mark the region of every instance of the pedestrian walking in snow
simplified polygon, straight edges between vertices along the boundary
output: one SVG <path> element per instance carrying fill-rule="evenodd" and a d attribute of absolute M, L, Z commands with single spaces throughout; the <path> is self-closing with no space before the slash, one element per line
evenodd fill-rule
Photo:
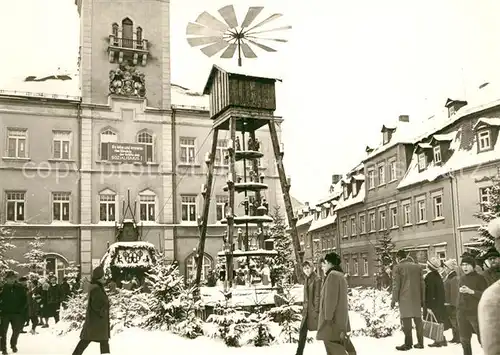
<path fill-rule="evenodd" d="M 104 271 L 102 267 L 98 266 L 93 270 L 92 275 L 91 283 L 89 287 L 88 302 L 85 321 L 80 336 L 80 340 L 75 349 L 72 355 L 82 355 L 85 350 L 91 342 L 100 342 L 100 354 L 110 354 L 109 344 L 110 332 L 109 307 L 109 300 L 104 288 L 105 279 L 104 278 Z"/>
<path fill-rule="evenodd" d="M 480 337 L 478 318 L 478 307 L 480 299 L 484 291 L 487 287 L 487 283 L 484 277 L 475 271 L 475 259 L 466 255 L 461 261 L 461 268 L 465 274 L 459 278 L 459 294 L 457 314 L 457 320 L 459 329 L 460 341 L 462 345 L 464 355 L 472 355 L 471 340 L 473 331 L 477 334 L 479 342 L 481 342 Z"/>
<path fill-rule="evenodd" d="M 66 308 L 66 304 L 68 300 L 71 296 L 72 292 L 71 290 L 71 286 L 69 285 L 68 278 L 66 277 L 64 277 L 62 282 L 60 286 L 61 304 L 64 310 Z"/>
<path fill-rule="evenodd" d="M 299 334 L 298 346 L 297 348 L 296 355 L 302 355 L 305 347 L 308 331 L 316 331 L 318 326 L 319 303 L 321 291 L 322 281 L 321 279 L 314 270 L 312 263 L 308 261 L 303 261 L 303 272 L 305 276 L 304 283 L 302 318 Z"/>
<path fill-rule="evenodd" d="M 424 348 L 423 337 L 423 328 L 421 307 L 425 305 L 425 288 L 422 268 L 403 250 L 399 250 L 396 255 L 398 264 L 394 266 L 393 273 L 392 301 L 390 306 L 394 307 L 396 303 L 399 303 L 399 307 L 403 330 L 405 337 L 404 344 L 395 348 L 400 351 L 405 351 L 409 350 L 413 347 L 420 349 Z M 415 326 L 417 335 L 417 344 L 413 346 L 412 327 L 412 319 Z"/>
<path fill-rule="evenodd" d="M 424 279 L 425 283 L 425 292 L 424 317 L 425 319 L 428 313 L 433 315 L 438 323 L 444 324 L 445 330 L 450 328 L 451 326 L 445 306 L 445 295 L 444 284 L 439 271 L 441 261 L 435 257 L 431 257 L 427 262 L 427 267 L 429 271 Z M 429 347 L 436 347 L 447 346 L 447 342 L 445 338 L 442 342 L 434 342 L 433 344 L 429 344 Z"/>
<path fill-rule="evenodd" d="M 486 279 L 488 286 L 490 286 L 500 279 L 500 254 L 496 248 L 492 248 L 487 251 L 483 257 L 484 261 L 485 270 L 483 271 L 482 276 Z"/>
<path fill-rule="evenodd" d="M 47 289 L 46 293 L 45 316 L 45 320 L 48 327 L 48 322 L 49 318 L 54 318 L 56 324 L 59 322 L 59 316 L 60 308 L 62 300 L 62 294 L 61 290 L 60 285 L 57 284 L 57 279 L 55 275 L 51 275 L 49 278 L 49 286 Z"/>
<path fill-rule="evenodd" d="M 23 288 L 25 292 L 27 296 L 28 294 L 28 278 L 23 276 L 18 279 L 18 284 L 23 287 Z M 28 307 L 26 307 L 24 317 L 23 326 L 20 332 L 21 333 L 28 333 L 23 328 L 29 325 L 29 312 Z"/>
<path fill-rule="evenodd" d="M 319 307 L 317 340 L 323 340 L 327 355 L 343 355 L 348 354 L 347 349 L 348 345 L 351 345 L 351 350 L 355 352 L 349 340 L 348 335 L 350 331 L 350 325 L 348 311 L 348 285 L 340 266 L 341 260 L 339 256 L 335 253 L 330 253 L 325 256 L 322 266 L 325 274 L 325 278 L 321 290 Z"/>
<path fill-rule="evenodd" d="M 32 329 L 30 330 L 31 334 L 36 334 L 36 328 L 39 323 L 40 311 L 41 293 L 41 289 L 36 279 L 32 279 L 29 284 L 28 299 L 28 311 L 29 317 L 31 324 Z"/>
<path fill-rule="evenodd" d="M 483 294 L 478 307 L 479 326 L 481 337 L 481 342 L 483 349 L 485 355 L 496 355 L 500 354 L 500 338 L 498 334 L 500 327 L 500 280 L 498 280 L 486 290 Z M 488 229 L 489 233 L 495 238 L 496 249 L 500 251 L 500 218 L 498 218 L 489 223 Z"/>
<path fill-rule="evenodd" d="M 10 347 L 15 354 L 18 351 L 17 346 L 19 336 L 24 324 L 27 306 L 27 293 L 23 286 L 16 282 L 16 274 L 12 271 L 7 271 L 5 277 L 5 283 L 0 292 L 0 310 L 1 314 L 0 335 L 0 349 L 3 355 L 8 354 L 6 342 L 7 342 L 7 334 L 9 326 L 10 325 L 12 329 L 12 334 L 10 340 Z"/>
<path fill-rule="evenodd" d="M 457 317 L 458 295 L 458 288 L 459 290 L 458 282 L 459 276 L 458 266 L 455 260 L 449 259 L 444 264 L 448 271 L 443 281 L 444 285 L 445 295 L 445 305 L 452 329 L 453 336 L 449 343 L 460 343 L 458 328 Z"/>

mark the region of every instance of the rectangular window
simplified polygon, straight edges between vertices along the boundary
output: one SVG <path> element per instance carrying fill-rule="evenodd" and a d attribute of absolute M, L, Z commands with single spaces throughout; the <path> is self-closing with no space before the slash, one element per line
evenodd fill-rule
<path fill-rule="evenodd" d="M 181 213 L 182 221 L 185 222 L 196 222 L 197 218 L 196 211 L 196 196 L 190 195 L 186 195 L 188 196 L 181 196 Z"/>
<path fill-rule="evenodd" d="M 116 195 L 112 194 L 101 194 L 100 196 L 99 194 L 100 204 L 100 221 L 105 221 L 107 222 L 116 220 Z"/>
<path fill-rule="evenodd" d="M 323 207 L 322 206 L 321 215 L 322 219 L 324 219 L 328 217 L 329 212 L 329 208 Z"/>
<path fill-rule="evenodd" d="M 393 181 L 397 180 L 397 165 L 395 160 L 394 160 L 389 163 L 389 181 Z"/>
<path fill-rule="evenodd" d="M 53 221 L 70 221 L 70 199 L 71 195 L 67 192 L 56 192 L 52 194 L 53 212 Z"/>
<path fill-rule="evenodd" d="M 217 144 L 215 160 L 215 165 L 218 166 L 228 166 L 229 164 L 229 157 L 227 154 L 227 140 L 225 139 L 219 139 L 218 141 L 217 139 Z"/>
<path fill-rule="evenodd" d="M 366 233 L 366 226 L 365 215 L 360 215 L 359 217 L 360 229 L 361 233 Z"/>
<path fill-rule="evenodd" d="M 386 218 L 386 212 L 385 210 L 381 210 L 379 211 L 380 225 L 380 230 L 385 230 L 387 229 Z"/>
<path fill-rule="evenodd" d="M 425 153 L 420 153 L 418 156 L 418 164 L 419 170 L 425 170 L 426 166 L 426 158 Z"/>
<path fill-rule="evenodd" d="M 403 204 L 404 223 L 404 225 L 411 225 L 411 203 L 409 202 Z"/>
<path fill-rule="evenodd" d="M 6 220 L 13 222 L 21 222 L 25 220 L 25 192 L 18 192 L 13 191 L 9 192 L 6 192 Z"/>
<path fill-rule="evenodd" d="M 445 246 L 441 246 L 439 247 L 435 247 L 435 255 L 439 260 L 443 261 L 443 262 L 447 260 L 447 255 L 446 248 Z"/>
<path fill-rule="evenodd" d="M 195 138 L 188 138 L 184 137 L 186 138 L 180 138 L 180 162 L 184 164 L 194 164 L 195 162 Z"/>
<path fill-rule="evenodd" d="M 358 276 L 359 274 L 359 262 L 357 256 L 356 256 L 354 257 L 353 258 L 353 276 Z"/>
<path fill-rule="evenodd" d="M 382 165 L 378 167 L 378 173 L 379 185 L 381 185 L 385 184 L 385 165 Z"/>
<path fill-rule="evenodd" d="M 441 154 L 441 148 L 438 144 L 438 146 L 433 147 L 434 161 L 436 164 L 441 163 L 442 159 Z"/>
<path fill-rule="evenodd" d="M 368 187 L 369 189 L 373 189 L 375 186 L 375 171 L 373 169 L 369 169 L 371 170 L 368 170 Z"/>
<path fill-rule="evenodd" d="M 347 237 L 348 236 L 347 223 L 346 219 L 343 219 L 342 222 L 342 235 L 343 237 Z"/>
<path fill-rule="evenodd" d="M 391 206 L 390 209 L 391 227 L 395 228 L 396 227 L 398 226 L 398 210 L 397 206 Z"/>
<path fill-rule="evenodd" d="M 154 138 L 152 134 L 142 131 L 144 132 L 140 132 L 137 136 L 137 141 L 138 143 L 143 145 L 145 149 L 145 161 L 148 162 L 153 162 L 154 160 Z"/>
<path fill-rule="evenodd" d="M 422 199 L 417 201 L 417 222 L 424 222 L 427 220 L 426 211 L 426 203 L 425 199 Z"/>
<path fill-rule="evenodd" d="M 491 149 L 491 138 L 489 129 L 478 133 L 478 147 L 479 151 L 483 151 Z"/>
<path fill-rule="evenodd" d="M 357 182 L 355 179 L 352 184 L 352 195 L 354 198 L 357 194 L 358 193 L 357 188 Z"/>
<path fill-rule="evenodd" d="M 438 195 L 433 197 L 434 216 L 435 219 L 444 217 L 443 216 L 443 206 L 442 195 Z"/>
<path fill-rule="evenodd" d="M 348 186 L 347 185 L 343 185 L 343 196 L 344 200 L 348 198 L 349 196 Z"/>
<path fill-rule="evenodd" d="M 356 221 L 355 216 L 353 216 L 350 218 L 351 224 L 351 236 L 356 236 L 357 234 Z"/>
<path fill-rule="evenodd" d="M 362 270 L 363 272 L 363 276 L 368 276 L 369 274 L 369 266 L 368 257 L 367 255 L 363 255 L 362 259 L 363 261 L 363 266 Z"/>
<path fill-rule="evenodd" d="M 375 231 L 376 229 L 376 221 L 375 212 L 371 212 L 369 215 L 370 229 L 370 231 Z"/>
<path fill-rule="evenodd" d="M 344 271 L 346 274 L 350 274 L 350 265 L 349 258 L 344 258 Z"/>
<path fill-rule="evenodd" d="M 27 156 L 26 148 L 27 142 L 27 130 L 23 129 L 8 129 L 7 142 L 7 156 L 11 158 L 26 158 Z"/>
<path fill-rule="evenodd" d="M 71 156 L 70 148 L 71 144 L 71 132 L 59 131 L 53 131 L 53 158 L 56 159 L 69 160 Z"/>
<path fill-rule="evenodd" d="M 141 194 L 140 196 L 139 194 L 140 213 L 140 217 L 141 221 L 154 222 L 156 221 L 156 196 L 152 194 Z"/>
<path fill-rule="evenodd" d="M 228 202 L 228 197 L 226 196 L 216 196 L 216 220 L 219 221 L 220 221 L 225 218 L 225 207 Z"/>
<path fill-rule="evenodd" d="M 490 196 L 491 187 L 484 187 L 486 188 L 481 188 L 479 189 L 480 199 L 480 208 L 481 212 L 488 212 L 489 210 L 489 205 L 491 202 L 491 194 Z"/>

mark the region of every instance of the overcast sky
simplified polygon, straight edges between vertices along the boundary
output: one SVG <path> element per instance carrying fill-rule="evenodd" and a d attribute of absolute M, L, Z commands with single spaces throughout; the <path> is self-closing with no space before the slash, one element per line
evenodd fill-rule
<path fill-rule="evenodd" d="M 364 155 L 365 145 L 378 141 L 382 124 L 396 120 L 399 114 L 409 114 L 411 120 L 421 120 L 429 116 L 450 97 L 459 98 L 499 72 L 500 58 L 500 2 L 496 0 L 356 0 L 352 1 L 324 0 L 293 1 L 287 0 L 269 0 L 263 1 L 237 0 L 236 5 L 241 22 L 248 6 L 264 5 L 263 17 L 277 11 L 285 14 L 275 25 L 291 24 L 294 28 L 283 35 L 290 41 L 277 47 L 278 52 L 269 54 L 258 52 L 258 59 L 244 61 L 245 69 L 263 69 L 284 79 L 279 88 L 279 113 L 285 117 L 284 133 L 286 173 L 292 177 L 292 194 L 301 200 L 313 202 L 326 194 L 332 173 L 343 173 L 356 165 Z M 0 0 L 0 29 L 3 34 L 0 61 L 0 88 L 5 88 L 12 77 L 29 75 L 33 72 L 55 70 L 58 66 L 69 68 L 76 66 L 78 48 L 67 43 L 75 43 L 79 29 L 77 12 L 73 0 Z M 231 3 L 226 0 L 171 0 L 172 82 L 196 89 L 202 87 L 212 62 L 227 63 L 216 58 L 207 58 L 198 49 L 189 47 L 185 39 L 185 28 L 188 21 L 194 21 L 205 9 L 216 16 L 218 8 Z"/>

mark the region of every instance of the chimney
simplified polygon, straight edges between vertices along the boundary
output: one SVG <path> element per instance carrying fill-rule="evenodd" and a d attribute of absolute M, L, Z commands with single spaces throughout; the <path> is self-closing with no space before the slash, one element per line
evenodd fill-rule
<path fill-rule="evenodd" d="M 402 122 L 409 122 L 409 115 L 400 115 L 399 117 L 399 121 Z"/>
<path fill-rule="evenodd" d="M 309 207 L 309 202 L 305 202 L 305 206 L 308 207 Z"/>
<path fill-rule="evenodd" d="M 342 176 L 342 175 L 337 174 L 333 174 L 332 177 L 332 184 L 334 185 L 336 184 L 341 180 Z"/>

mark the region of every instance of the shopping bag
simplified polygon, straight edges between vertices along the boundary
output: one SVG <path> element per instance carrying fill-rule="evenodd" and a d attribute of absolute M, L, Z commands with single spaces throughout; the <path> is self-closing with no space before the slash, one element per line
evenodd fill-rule
<path fill-rule="evenodd" d="M 438 322 L 435 316 L 432 312 L 428 311 L 425 319 L 423 322 L 423 333 L 424 337 L 431 339 L 438 343 L 444 341 L 444 324 Z"/>
<path fill-rule="evenodd" d="M 357 355 L 356 349 L 355 348 L 351 340 L 349 335 L 346 335 L 344 341 L 342 342 L 344 347 L 349 355 Z"/>

